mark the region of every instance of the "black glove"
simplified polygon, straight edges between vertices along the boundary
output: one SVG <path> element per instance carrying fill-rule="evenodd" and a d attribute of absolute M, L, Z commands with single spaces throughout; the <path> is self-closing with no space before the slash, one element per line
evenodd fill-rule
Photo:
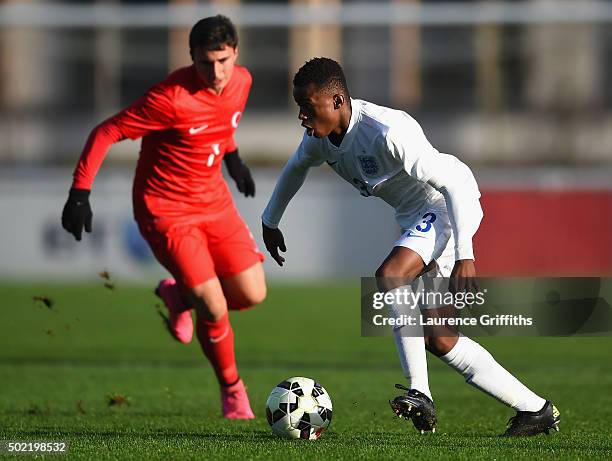
<path fill-rule="evenodd" d="M 92 221 L 93 215 L 89 201 L 90 190 L 71 188 L 69 194 L 69 196 L 62 213 L 62 227 L 74 236 L 77 241 L 81 240 L 82 231 L 84 226 L 86 232 L 91 233 L 92 229 Z"/>
<path fill-rule="evenodd" d="M 249 168 L 243 163 L 238 154 L 238 150 L 225 154 L 224 161 L 229 174 L 233 178 L 236 183 L 238 190 L 247 197 L 251 196 L 255 197 L 255 184 L 252 178 Z"/>

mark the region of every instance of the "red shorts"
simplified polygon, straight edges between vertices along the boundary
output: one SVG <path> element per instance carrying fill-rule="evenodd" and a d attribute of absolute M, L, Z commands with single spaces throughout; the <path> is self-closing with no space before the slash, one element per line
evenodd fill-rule
<path fill-rule="evenodd" d="M 176 219 L 169 218 L 137 219 L 140 231 L 149 244 L 156 258 L 173 276 L 178 282 L 189 288 L 193 288 L 215 277 L 227 278 L 238 274 L 264 260 L 264 255 L 260 252 L 250 231 L 233 205 L 227 212 L 213 220 L 199 219 L 198 216 L 188 217 L 183 216 Z"/>

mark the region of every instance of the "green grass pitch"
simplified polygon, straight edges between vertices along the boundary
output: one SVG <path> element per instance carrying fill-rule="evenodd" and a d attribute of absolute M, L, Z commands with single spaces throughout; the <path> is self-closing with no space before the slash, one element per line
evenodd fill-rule
<path fill-rule="evenodd" d="M 511 441 L 497 437 L 514 412 L 463 382 L 462 378 L 437 359 L 429 355 L 430 381 L 439 417 L 438 433 L 420 436 L 409 423 L 394 418 L 386 401 L 397 394 L 392 385 L 403 380 L 391 338 L 360 338 L 359 284 L 271 286 L 266 302 L 252 311 L 232 313 L 239 369 L 247 385 L 257 420 L 244 422 L 226 421 L 220 417 L 219 393 L 211 369 L 199 351 L 197 340 L 187 347 L 172 341 L 155 310 L 156 300 L 149 287 L 117 285 L 113 291 L 99 284 L 63 285 L 0 284 L 0 440 L 64 440 L 70 443 L 69 459 L 387 459 L 611 459 L 612 455 L 611 417 L 612 377 L 610 370 L 611 338 L 483 338 L 479 340 L 498 360 L 538 393 L 553 400 L 562 413 L 561 433 Z M 333 399 L 334 413 L 331 426 L 319 441 L 283 440 L 272 436 L 265 418 L 264 405 L 269 391 L 280 381 L 295 374 L 315 378 L 325 386 Z M 109 396 L 127 397 L 127 403 L 109 406 Z M 31 297 L 46 296 L 54 302 L 51 309 Z"/>

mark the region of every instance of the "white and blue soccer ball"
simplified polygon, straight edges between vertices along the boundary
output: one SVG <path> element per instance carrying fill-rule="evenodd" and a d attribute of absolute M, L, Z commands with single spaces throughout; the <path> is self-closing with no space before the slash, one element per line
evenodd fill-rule
<path fill-rule="evenodd" d="M 310 378 L 300 377 L 292 377 L 281 382 L 271 391 L 266 404 L 266 415 L 273 432 L 282 437 L 315 440 L 319 438 L 324 430 L 329 426 L 332 416 L 332 404 L 329 394 L 320 384 Z"/>

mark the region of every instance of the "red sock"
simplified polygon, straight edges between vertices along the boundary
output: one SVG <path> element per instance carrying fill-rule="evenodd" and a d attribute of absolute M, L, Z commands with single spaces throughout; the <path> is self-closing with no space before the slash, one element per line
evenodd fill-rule
<path fill-rule="evenodd" d="M 208 359 L 213 367 L 220 384 L 226 386 L 231 385 L 238 381 L 239 377 L 235 360 L 234 347 L 234 337 L 233 330 L 229 321 L 229 316 L 227 312 L 222 318 L 215 322 L 198 318 L 196 324 L 196 333 L 202 349 L 205 355 Z"/>

